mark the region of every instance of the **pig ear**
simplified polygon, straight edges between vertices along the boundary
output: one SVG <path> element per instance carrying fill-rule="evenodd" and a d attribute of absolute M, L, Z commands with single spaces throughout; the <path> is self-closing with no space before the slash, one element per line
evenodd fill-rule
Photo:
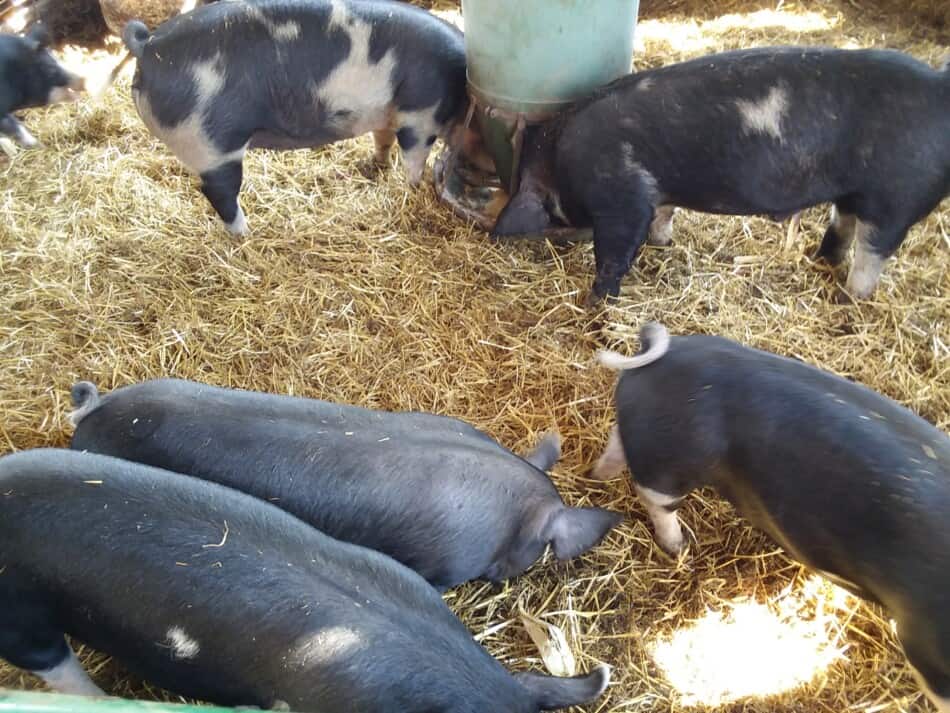
<path fill-rule="evenodd" d="M 546 434 L 533 450 L 525 456 L 525 460 L 540 470 L 547 472 L 559 459 L 561 454 L 561 441 L 558 433 L 551 432 Z"/>
<path fill-rule="evenodd" d="M 565 508 L 557 511 L 549 523 L 545 539 L 551 543 L 556 557 L 560 560 L 566 560 L 580 555 L 599 543 L 608 532 L 624 519 L 621 514 L 600 508 Z"/>
<path fill-rule="evenodd" d="M 51 40 L 49 32 L 45 25 L 36 22 L 28 31 L 25 36 L 31 50 L 35 51 L 45 49 L 49 46 Z"/>
<path fill-rule="evenodd" d="M 552 225 L 552 219 L 545 206 L 544 195 L 540 187 L 522 181 L 521 187 L 501 212 L 492 230 L 492 237 L 510 235 L 533 234 L 540 233 Z"/>

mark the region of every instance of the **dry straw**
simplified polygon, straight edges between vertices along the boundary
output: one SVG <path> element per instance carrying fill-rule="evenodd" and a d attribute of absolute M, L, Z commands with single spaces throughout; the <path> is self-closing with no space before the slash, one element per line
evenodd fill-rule
<path fill-rule="evenodd" d="M 491 653 L 513 668 L 541 667 L 540 657 L 519 617 L 523 612 L 561 627 L 581 670 L 601 660 L 614 666 L 614 684 L 593 711 L 677 711 L 718 701 L 717 711 L 917 712 L 928 709 L 906 666 L 886 616 L 803 572 L 711 491 L 692 496 L 682 512 L 692 545 L 675 563 L 660 553 L 626 479 L 600 484 L 584 476 L 607 439 L 613 374 L 591 364 L 596 347 L 633 351 L 639 324 L 657 318 L 674 333 L 714 333 L 806 360 L 876 388 L 946 429 L 950 426 L 950 277 L 950 206 L 945 205 L 913 230 L 873 300 L 846 308 L 831 302 L 835 278 L 808 258 L 824 228 L 824 211 L 806 212 L 798 239 L 786 248 L 784 226 L 762 219 L 678 214 L 672 247 L 646 249 L 625 284 L 622 303 L 593 315 L 581 306 L 593 274 L 590 245 L 491 244 L 484 234 L 462 224 L 427 189 L 408 191 L 401 166 L 372 180 L 359 171 L 373 149 L 366 138 L 312 151 L 250 154 L 242 199 L 253 232 L 245 240 L 228 237 L 179 163 L 146 132 L 130 104 L 128 72 L 102 102 L 31 111 L 25 121 L 46 147 L 0 160 L 0 451 L 67 444 L 68 387 L 77 379 L 92 379 L 104 388 L 169 374 L 216 384 L 317 397 L 385 409 L 421 409 L 462 417 L 520 452 L 553 426 L 563 435 L 565 453 L 553 476 L 568 503 L 608 506 L 630 513 L 630 519 L 589 555 L 563 566 L 547 560 L 500 591 L 472 583 L 445 597 Z M 911 16 L 850 0 L 779 4 L 757 0 L 645 2 L 638 38 L 638 64 L 657 65 L 719 49 L 779 43 L 898 47 L 935 65 L 944 53 L 940 29 Z M 97 654 L 82 654 L 98 683 L 121 696 L 163 697 Z M 0 667 L 0 684 L 34 688 L 34 679 Z"/>

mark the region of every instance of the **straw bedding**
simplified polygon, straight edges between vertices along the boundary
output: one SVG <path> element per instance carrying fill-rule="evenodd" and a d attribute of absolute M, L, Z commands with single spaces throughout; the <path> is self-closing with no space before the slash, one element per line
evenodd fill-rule
<path fill-rule="evenodd" d="M 711 492 L 695 493 L 681 512 L 692 546 L 677 562 L 660 553 L 627 479 L 601 484 L 586 478 L 611 425 L 613 374 L 591 364 L 600 345 L 633 351 L 640 323 L 658 318 L 674 333 L 716 333 L 816 364 L 880 390 L 946 430 L 950 425 L 950 275 L 950 205 L 946 203 L 912 232 L 871 301 L 848 307 L 833 304 L 834 276 L 808 260 L 824 229 L 824 209 L 806 212 L 798 239 L 786 245 L 785 226 L 762 219 L 678 214 L 671 248 L 646 248 L 626 282 L 620 304 L 592 314 L 581 306 L 594 271 L 591 245 L 498 244 L 456 219 L 427 189 L 408 191 L 400 166 L 372 180 L 358 170 L 373 149 L 367 137 L 312 151 L 250 153 L 242 199 L 253 232 L 246 240 L 228 237 L 179 163 L 147 133 L 130 104 L 128 71 L 102 101 L 33 111 L 26 122 L 47 147 L 0 160 L 0 451 L 67 444 L 68 387 L 80 377 L 106 388 L 169 374 L 216 384 L 309 396 L 385 409 L 421 409 L 462 417 L 521 453 L 552 427 L 562 433 L 565 454 L 552 475 L 568 503 L 606 506 L 628 512 L 630 519 L 589 555 L 566 565 L 547 560 L 497 592 L 477 582 L 448 593 L 447 601 L 495 656 L 513 669 L 543 666 L 518 614 L 528 612 L 562 628 L 582 670 L 601 660 L 614 666 L 614 684 L 592 711 L 928 711 L 906 665 L 886 616 L 801 569 Z M 786 42 L 903 48 L 934 65 L 943 56 L 945 28 L 848 0 L 774 6 L 757 0 L 645 2 L 638 37 L 638 65 L 656 65 L 719 49 Z M 82 653 L 99 685 L 119 695 L 164 698 L 99 654 Z M 36 687 L 34 679 L 0 665 L 0 685 Z M 67 53 L 68 59 L 111 65 L 115 56 Z"/>

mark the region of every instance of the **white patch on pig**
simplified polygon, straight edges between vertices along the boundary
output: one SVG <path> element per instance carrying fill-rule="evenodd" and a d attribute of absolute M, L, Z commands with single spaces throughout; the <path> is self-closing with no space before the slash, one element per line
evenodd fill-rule
<path fill-rule="evenodd" d="M 197 656 L 200 651 L 200 646 L 198 642 L 187 635 L 187 634 L 180 626 L 173 626 L 167 630 L 165 646 L 170 648 L 173 659 L 191 659 Z"/>
<path fill-rule="evenodd" d="M 636 88 L 639 91 L 649 91 L 653 86 L 655 80 L 651 77 L 646 77 L 638 82 Z"/>
<path fill-rule="evenodd" d="M 789 106 L 788 90 L 780 85 L 772 88 L 764 98 L 758 101 L 737 100 L 736 104 L 742 119 L 744 129 L 748 132 L 759 132 L 771 135 L 777 140 L 782 141 L 782 121 Z"/>
<path fill-rule="evenodd" d="M 396 57 L 391 47 L 377 63 L 370 62 L 370 38 L 372 27 L 368 23 L 350 15 L 340 3 L 334 2 L 331 26 L 337 23 L 336 19 L 342 12 L 345 16 L 341 22 L 348 21 L 343 27 L 351 42 L 349 55 L 335 67 L 326 79 L 313 89 L 314 99 L 322 104 L 330 116 L 346 112 L 336 121 L 335 128 L 352 136 L 358 136 L 371 131 L 394 128 L 392 112 L 393 90 L 391 76 L 396 63 Z M 421 136 L 420 141 L 425 141 L 426 136 Z"/>
<path fill-rule="evenodd" d="M 668 553 L 676 554 L 683 548 L 684 540 L 679 521 L 676 513 L 668 511 L 665 507 L 680 501 L 680 497 L 668 495 L 644 486 L 636 485 L 635 489 L 654 526 L 657 543 Z"/>
<path fill-rule="evenodd" d="M 180 8 L 180 14 L 185 14 L 193 10 L 196 6 L 197 0 L 184 0 Z"/>
<path fill-rule="evenodd" d="M 867 299 L 872 295 L 878 283 L 886 259 L 874 251 L 869 244 L 868 238 L 874 230 L 873 226 L 860 220 L 856 220 L 856 227 L 855 231 L 856 241 L 854 256 L 847 280 L 847 291 L 859 299 Z"/>
<path fill-rule="evenodd" d="M 192 114 L 176 125 L 169 127 L 160 123 L 154 115 L 147 96 L 140 92 L 133 92 L 133 99 L 139 114 L 149 131 L 167 146 L 191 172 L 199 174 L 212 170 L 225 163 L 242 160 L 246 149 L 246 145 L 235 151 L 225 153 L 218 150 L 211 141 L 204 129 L 203 124 L 205 105 L 199 102 Z M 205 77 L 205 89 L 212 83 L 210 77 Z"/>
<path fill-rule="evenodd" d="M 622 443 L 619 432 L 619 427 L 615 424 L 611 428 L 607 444 L 596 464 L 591 474 L 593 478 L 600 480 L 607 480 L 618 476 L 627 465 Z"/>
<path fill-rule="evenodd" d="M 290 664 L 303 668 L 321 666 L 331 663 L 338 657 L 344 657 L 361 648 L 365 648 L 365 644 L 357 632 L 345 626 L 330 626 L 298 641 L 290 659 Z"/>
<path fill-rule="evenodd" d="M 352 23 L 353 19 L 346 4 L 341 0 L 331 0 L 331 13 L 328 25 L 329 30 L 336 28 L 346 29 L 347 25 Z"/>
<path fill-rule="evenodd" d="M 83 668 L 72 650 L 70 650 L 66 658 L 58 665 L 48 670 L 42 671 L 34 671 L 33 673 L 42 679 L 50 688 L 59 693 L 70 695 L 97 696 L 105 696 L 104 692 L 94 683 Z"/>
<path fill-rule="evenodd" d="M 297 21 L 276 22 L 266 15 L 262 9 L 256 5 L 248 3 L 246 6 L 248 15 L 255 20 L 261 23 L 275 41 L 290 42 L 295 40 L 301 35 L 301 27 Z"/>
<path fill-rule="evenodd" d="M 202 108 L 207 107 L 224 87 L 225 79 L 220 53 L 213 58 L 205 61 L 196 62 L 191 69 L 192 76 L 196 85 L 196 95 L 197 105 Z"/>
<path fill-rule="evenodd" d="M 16 130 L 16 139 L 21 146 L 29 148 L 37 146 L 39 142 L 25 127 L 22 123 L 17 123 Z"/>
<path fill-rule="evenodd" d="M 673 218 L 675 211 L 675 207 L 671 205 L 661 205 L 656 208 L 648 237 L 648 244 L 658 246 L 667 246 L 672 242 L 673 230 Z"/>
<path fill-rule="evenodd" d="M 242 208 L 239 204 L 238 206 L 237 212 L 233 222 L 224 224 L 226 228 L 231 234 L 241 236 L 246 235 L 248 231 L 248 224 Z"/>

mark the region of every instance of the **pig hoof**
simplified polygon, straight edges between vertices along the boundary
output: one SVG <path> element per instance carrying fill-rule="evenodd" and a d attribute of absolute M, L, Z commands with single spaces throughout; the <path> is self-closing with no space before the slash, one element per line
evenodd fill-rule
<path fill-rule="evenodd" d="M 237 214 L 233 221 L 225 224 L 226 228 L 231 235 L 242 236 L 247 235 L 248 229 L 248 225 L 243 211 L 239 206 Z"/>
<path fill-rule="evenodd" d="M 847 291 L 840 287 L 836 288 L 832 298 L 834 303 L 841 305 L 854 305 L 855 300 Z"/>
<path fill-rule="evenodd" d="M 388 159 L 380 160 L 378 156 L 360 162 L 357 166 L 357 170 L 359 174 L 368 179 L 375 179 L 382 173 L 390 168 L 390 164 Z"/>
<path fill-rule="evenodd" d="M 681 536 L 677 538 L 665 539 L 657 537 L 656 542 L 660 549 L 669 556 L 675 559 L 686 549 L 686 544 L 684 538 Z"/>

